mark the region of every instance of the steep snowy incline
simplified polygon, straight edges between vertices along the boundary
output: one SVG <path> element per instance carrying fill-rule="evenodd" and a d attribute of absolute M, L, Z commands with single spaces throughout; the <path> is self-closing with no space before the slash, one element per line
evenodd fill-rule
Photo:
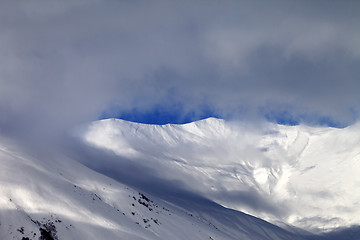
<path fill-rule="evenodd" d="M 65 157 L 61 155 L 40 159 L 29 156 L 13 144 L 4 144 L 0 143 L 0 240 L 52 239 L 65 240 L 86 239 L 124 239 L 135 240 L 200 239 L 227 240 L 236 239 L 249 240 L 272 239 L 277 240 L 302 239 L 264 221 L 239 212 L 226 209 L 216 204 L 204 206 L 189 205 L 186 209 L 131 188 L 93 171 L 79 163 Z"/>
<path fill-rule="evenodd" d="M 159 176 L 164 180 L 177 183 L 184 188 L 228 207 L 247 212 L 259 217 L 278 223 L 282 222 L 315 231 L 325 231 L 340 227 L 346 227 L 360 223 L 360 191 L 356 191 L 360 185 L 360 123 L 343 129 L 321 127 L 293 126 L 285 126 L 273 124 L 263 125 L 257 129 L 243 124 L 212 118 L 203 120 L 183 125 L 152 125 L 133 123 L 116 119 L 110 119 L 94 122 L 83 128 L 78 132 L 87 144 L 110 151 L 119 158 L 111 161 L 112 174 L 121 173 L 121 167 L 127 164 L 147 169 L 148 175 Z M 108 167 L 105 160 L 103 165 L 94 167 L 100 169 Z"/>

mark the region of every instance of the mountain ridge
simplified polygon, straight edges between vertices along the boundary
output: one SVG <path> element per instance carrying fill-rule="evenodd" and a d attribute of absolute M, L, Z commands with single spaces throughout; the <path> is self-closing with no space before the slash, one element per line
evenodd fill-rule
<path fill-rule="evenodd" d="M 98 121 L 89 124 L 81 137 L 92 146 L 112 152 L 121 158 L 123 162 L 131 161 L 154 172 L 170 171 L 165 180 L 175 179 L 194 191 L 199 192 L 208 198 L 228 207 L 247 212 L 253 215 L 275 222 L 281 221 L 302 228 L 309 228 L 313 231 L 326 231 L 339 227 L 350 226 L 360 221 L 355 212 L 351 214 L 345 209 L 354 207 L 360 197 L 351 190 L 360 179 L 354 173 L 360 169 L 357 162 L 360 158 L 360 123 L 342 129 L 327 127 L 314 127 L 302 125 L 294 126 L 275 125 L 271 123 L 263 125 L 256 129 L 244 124 L 214 118 L 210 118 L 187 124 L 161 125 L 138 124 L 116 119 Z M 333 168 L 339 164 L 341 171 L 328 173 L 328 168 Z M 302 205 L 303 212 L 296 211 L 295 205 Z M 337 179 L 343 179 L 350 187 L 340 183 Z M 344 196 L 336 195 L 336 190 L 343 192 Z M 341 210 L 343 204 L 348 204 L 348 208 Z M 241 203 L 236 199 L 244 199 Z M 306 187 L 302 184 L 305 179 Z M 329 186 L 335 185 L 334 190 Z"/>
<path fill-rule="evenodd" d="M 300 240 L 304 239 L 260 219 L 215 205 L 205 205 L 210 208 L 204 210 L 204 206 L 193 205 L 187 209 L 165 201 L 115 181 L 88 168 L 77 162 L 62 156 L 54 156 L 50 159 L 38 159 L 31 156 L 14 146 L 8 147 L 1 144 L 0 159 L 1 167 L 0 176 L 0 239 L 15 239 L 24 240 L 33 239 L 140 239 L 240 239 L 275 239 L 284 240 L 289 238 Z M 225 219 L 231 217 L 231 221 Z"/>
<path fill-rule="evenodd" d="M 350 191 L 356 186 L 360 152 L 359 124 L 344 129 L 318 128 L 303 126 L 290 127 L 271 124 L 254 129 L 237 123 L 216 119 L 209 119 L 183 125 L 164 125 L 160 126 L 134 123 L 114 119 L 93 122 L 76 130 L 74 142 L 69 142 L 74 148 L 74 155 L 62 152 L 33 156 L 14 142 L 0 140 L 0 239 L 102 239 L 217 239 L 320 240 L 333 240 L 341 236 L 356 240 L 358 229 L 352 226 L 358 224 L 356 202 L 359 197 L 356 192 Z M 323 229 L 308 227 L 312 224 L 325 224 Z M 314 235 L 306 230 L 317 233 L 338 230 L 324 235 Z M 308 215 L 313 213 L 317 216 L 311 219 Z M 318 204 L 323 205 L 323 211 Z"/>

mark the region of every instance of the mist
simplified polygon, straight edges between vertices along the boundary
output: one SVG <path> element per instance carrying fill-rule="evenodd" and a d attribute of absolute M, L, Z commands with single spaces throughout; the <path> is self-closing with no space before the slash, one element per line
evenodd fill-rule
<path fill-rule="evenodd" d="M 360 53 L 358 28 L 360 4 L 356 1 L 331 2 L 284 1 L 229 1 L 222 3 L 215 1 L 179 1 L 175 2 L 153 1 L 59 1 L 8 1 L 4 0 L 0 12 L 0 27 L 2 34 L 0 41 L 0 134 L 26 143 L 42 145 L 58 138 L 77 125 L 104 117 L 119 117 L 125 112 L 143 114 L 157 110 L 174 115 L 175 121 L 198 120 L 207 111 L 219 117 L 247 121 L 275 120 L 284 113 L 298 122 L 318 124 L 325 118 L 325 124 L 331 122 L 348 125 L 359 120 L 360 85 L 359 76 Z"/>

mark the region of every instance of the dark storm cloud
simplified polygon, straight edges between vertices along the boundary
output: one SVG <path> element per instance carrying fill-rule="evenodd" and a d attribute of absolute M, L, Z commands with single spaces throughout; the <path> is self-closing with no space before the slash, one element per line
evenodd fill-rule
<path fill-rule="evenodd" d="M 19 138 L 53 136 L 81 122 L 97 119 L 105 110 L 116 113 L 133 109 L 142 112 L 158 106 L 167 109 L 178 108 L 180 117 L 190 112 L 201 112 L 203 108 L 209 108 L 219 116 L 257 117 L 266 114 L 277 114 L 278 109 L 290 112 L 294 117 L 325 116 L 336 121 L 348 123 L 359 117 L 360 87 L 359 73 L 360 65 L 360 34 L 358 27 L 360 6 L 358 1 L 203 1 L 39 1 L 2 1 L 0 12 L 0 129 L 2 133 Z"/>

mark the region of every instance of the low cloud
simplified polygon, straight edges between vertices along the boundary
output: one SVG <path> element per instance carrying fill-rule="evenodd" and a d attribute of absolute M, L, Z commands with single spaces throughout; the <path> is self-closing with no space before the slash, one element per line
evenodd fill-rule
<path fill-rule="evenodd" d="M 4 134 L 33 142 L 36 135 L 39 141 L 45 137 L 53 137 L 79 123 L 97 119 L 105 112 L 110 116 L 117 116 L 126 111 L 146 112 L 158 107 L 168 112 L 175 108 L 180 119 L 190 112 L 195 120 L 205 108 L 220 117 L 251 119 L 263 118 L 264 114 L 273 113 L 278 109 L 288 111 L 297 119 L 311 121 L 311 116 L 324 116 L 333 121 L 347 124 L 358 119 L 360 96 L 359 67 L 360 51 L 358 42 L 359 2 L 349 1 L 339 3 L 326 1 L 308 2 L 260 1 L 256 2 L 229 1 L 220 5 L 216 1 L 195 3 L 191 1 L 172 2 L 154 1 L 150 2 L 100 1 L 38 1 L 5 1 L 0 11 L 0 26 L 3 34 L 0 40 L 0 132 Z"/>
<path fill-rule="evenodd" d="M 51 159 L 54 146 L 62 152 L 111 177 L 128 184 L 175 198 L 180 195 L 189 198 L 199 198 L 197 190 L 206 187 L 211 188 L 208 182 L 202 182 L 201 176 L 188 176 L 184 170 L 178 179 L 170 177 L 179 173 L 178 169 L 169 169 L 165 162 L 158 163 L 154 158 L 145 163 L 143 158 L 131 160 L 79 145 L 64 137 L 80 124 L 99 119 L 101 116 L 114 117 L 127 113 L 143 113 L 160 111 L 175 114 L 178 119 L 196 120 L 208 113 L 228 119 L 240 119 L 244 122 L 259 123 L 265 119 L 278 121 L 282 116 L 290 123 L 304 122 L 313 124 L 328 123 L 350 124 L 360 119 L 360 47 L 359 43 L 360 1 L 228 1 L 224 2 L 212 1 L 84 1 L 78 0 L 66 1 L 45 0 L 23 1 L 3 0 L 0 9 L 0 135 L 14 139 L 38 153 L 44 154 L 44 159 Z M 215 178 L 213 186 L 217 190 L 214 198 L 243 206 L 258 212 L 284 217 L 291 212 L 285 205 L 280 206 L 263 196 L 260 189 L 245 189 L 235 190 L 216 183 Z M 258 149 L 245 146 L 242 158 L 249 162 L 269 167 L 264 155 L 266 148 Z M 219 158 L 225 153 L 231 156 L 232 152 L 225 148 L 217 155 L 208 148 L 197 150 L 187 144 L 177 150 L 185 156 L 208 153 L 210 157 Z M 324 219 L 320 217 L 300 220 L 302 225 L 311 226 L 314 222 L 338 225 L 338 219 Z M 332 194 L 325 192 L 314 193 L 314 197 L 331 200 Z M 226 172 L 237 174 L 245 170 L 240 168 Z M 166 153 L 158 151 L 156 157 L 166 158 Z M 215 176 L 228 177 L 216 172 Z M 186 166 L 180 158 L 175 160 Z"/>

